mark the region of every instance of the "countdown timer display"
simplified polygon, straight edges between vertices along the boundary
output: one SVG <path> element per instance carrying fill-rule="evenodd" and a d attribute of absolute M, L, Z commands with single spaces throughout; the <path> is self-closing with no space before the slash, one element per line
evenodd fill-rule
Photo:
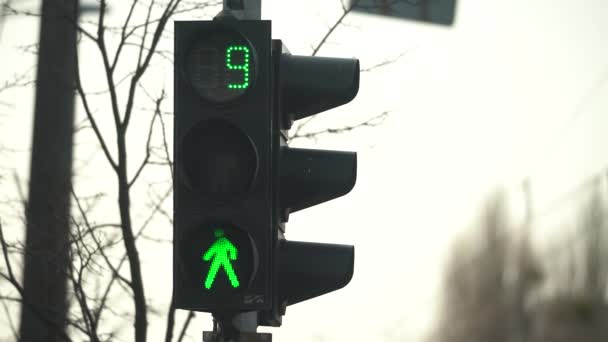
<path fill-rule="evenodd" d="M 252 85 L 255 79 L 256 71 L 255 55 L 249 42 L 238 33 L 231 30 L 215 30 L 217 31 L 202 32 L 186 55 L 186 76 L 197 93 L 207 101 L 218 103 L 224 103 L 232 101 L 243 95 Z"/>

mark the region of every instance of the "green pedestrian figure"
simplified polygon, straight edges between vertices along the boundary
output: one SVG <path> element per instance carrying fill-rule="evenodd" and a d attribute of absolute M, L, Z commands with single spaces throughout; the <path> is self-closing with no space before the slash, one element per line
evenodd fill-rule
<path fill-rule="evenodd" d="M 220 267 L 223 266 L 224 269 L 233 288 L 239 288 L 239 283 L 238 278 L 234 271 L 230 260 L 236 260 L 237 258 L 238 251 L 231 241 L 226 238 L 222 229 L 215 229 L 214 234 L 216 238 L 215 242 L 211 246 L 204 254 L 201 258 L 205 261 L 209 261 L 212 259 L 209 271 L 205 281 L 205 288 L 210 289 L 213 284 Z"/>

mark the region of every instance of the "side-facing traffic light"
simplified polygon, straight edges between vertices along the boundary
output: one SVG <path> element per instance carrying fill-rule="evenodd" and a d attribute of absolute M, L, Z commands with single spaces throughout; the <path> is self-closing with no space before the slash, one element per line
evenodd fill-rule
<path fill-rule="evenodd" d="M 275 129 L 281 131 L 275 150 L 278 199 L 277 204 L 279 223 L 276 262 L 277 266 L 275 308 L 265 324 L 280 324 L 280 316 L 285 313 L 286 306 L 300 302 L 344 287 L 352 278 L 354 267 L 354 246 L 307 242 L 289 241 L 284 238 L 285 224 L 291 213 L 319 204 L 346 194 L 354 187 L 356 180 L 357 158 L 354 152 L 288 148 L 288 130 L 295 121 L 350 102 L 357 95 L 359 84 L 359 63 L 358 59 L 302 56 L 291 55 L 280 40 L 274 40 L 273 44 L 274 100 Z"/>

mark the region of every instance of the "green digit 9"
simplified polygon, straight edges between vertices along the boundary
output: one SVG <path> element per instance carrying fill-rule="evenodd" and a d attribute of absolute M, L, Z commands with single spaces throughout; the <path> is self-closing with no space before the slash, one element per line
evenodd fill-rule
<path fill-rule="evenodd" d="M 250 54 L 248 46 L 239 46 L 231 45 L 226 48 L 226 67 L 230 70 L 242 70 L 243 74 L 243 82 L 239 84 L 240 83 L 230 83 L 226 86 L 230 89 L 244 89 L 248 88 L 249 84 L 249 64 Z M 232 64 L 231 58 L 234 51 L 241 51 L 244 55 L 243 64 L 239 65 Z"/>

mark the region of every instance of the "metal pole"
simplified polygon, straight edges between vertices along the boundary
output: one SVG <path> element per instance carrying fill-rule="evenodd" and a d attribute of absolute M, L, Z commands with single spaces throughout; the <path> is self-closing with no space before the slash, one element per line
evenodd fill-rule
<path fill-rule="evenodd" d="M 261 0 L 223 0 L 223 9 L 218 16 L 223 16 L 230 15 L 238 19 L 245 20 L 261 20 Z"/>
<path fill-rule="evenodd" d="M 206 331 L 203 332 L 203 342 L 272 342 L 272 335 L 269 333 L 258 333 L 256 332 L 258 324 L 258 312 L 244 312 L 246 313 L 234 314 L 229 314 L 225 315 L 221 314 L 214 314 L 213 318 L 214 323 L 212 332 Z"/>
<path fill-rule="evenodd" d="M 244 332 L 251 332 L 255 333 L 257 331 L 258 321 L 258 313 L 256 311 L 243 313 L 236 315 L 232 321 L 234 325 L 239 331 Z"/>
<path fill-rule="evenodd" d="M 23 278 L 23 301 L 20 325 L 20 340 L 25 342 L 34 341 L 64 341 L 66 334 L 68 305 L 67 294 L 67 275 L 70 263 L 69 249 L 70 209 L 70 195 L 72 172 L 74 105 L 75 63 L 77 42 L 78 0 L 46 0 L 41 3 L 40 32 L 33 133 L 28 201 L 26 215 L 26 236 Z"/>

